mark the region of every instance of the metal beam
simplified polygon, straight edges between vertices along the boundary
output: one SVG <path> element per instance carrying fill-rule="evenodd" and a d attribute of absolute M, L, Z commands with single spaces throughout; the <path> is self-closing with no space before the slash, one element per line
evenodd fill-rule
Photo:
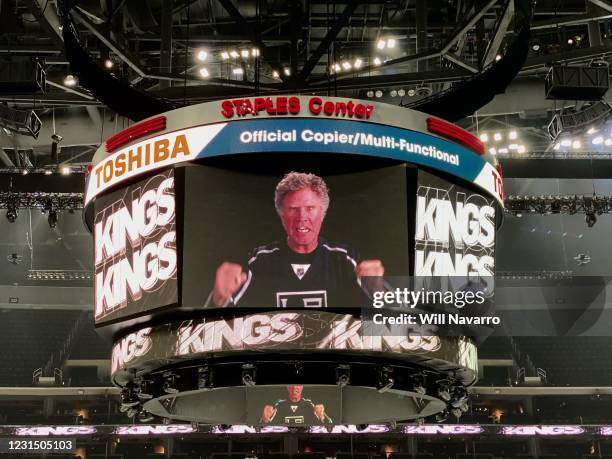
<path fill-rule="evenodd" d="M 77 95 L 85 99 L 91 100 L 95 100 L 95 98 L 94 97 L 84 93 L 84 92 L 74 89 L 68 87 L 62 84 L 46 79 L 46 83 L 51 86 L 62 90 L 69 93 Z"/>
<path fill-rule="evenodd" d="M 513 18 L 515 10 L 514 7 L 514 0 L 507 0 L 501 18 L 498 20 L 494 34 L 493 39 L 489 41 L 489 44 L 482 63 L 482 67 L 486 67 L 494 61 L 504 38 L 508 30 L 510 23 Z"/>
<path fill-rule="evenodd" d="M 300 80 L 304 81 L 310 74 L 322 56 L 328 49 L 331 44 L 336 38 L 340 31 L 349 23 L 350 17 L 360 3 L 356 0 L 347 0 L 347 4 L 342 12 L 326 35 L 304 65 L 300 73 Z"/>
<path fill-rule="evenodd" d="M 444 58 L 475 74 L 478 73 L 479 70 L 475 67 L 464 60 L 458 56 L 452 53 L 448 53 L 444 55 Z"/>
<path fill-rule="evenodd" d="M 161 22 L 160 65 L 160 69 L 161 71 L 170 73 L 172 70 L 171 66 L 172 62 L 172 18 L 173 14 L 172 10 L 173 4 L 172 0 L 162 0 Z M 159 81 L 160 88 L 164 88 L 170 85 L 168 81 Z"/>
<path fill-rule="evenodd" d="M 530 30 L 541 30 L 551 28 L 557 28 L 561 26 L 577 25 L 605 20 L 612 18 L 612 13 L 596 13 L 592 14 L 586 14 L 574 15 L 560 19 L 555 18 L 547 20 L 539 21 L 532 23 Z"/>
<path fill-rule="evenodd" d="M 589 0 L 589 2 L 609 12 L 612 12 L 612 3 L 611 5 L 608 1 L 600 0 Z"/>

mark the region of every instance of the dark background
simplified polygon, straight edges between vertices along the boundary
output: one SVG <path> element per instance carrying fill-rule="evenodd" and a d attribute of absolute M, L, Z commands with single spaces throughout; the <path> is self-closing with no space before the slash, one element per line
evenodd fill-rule
<path fill-rule="evenodd" d="M 282 225 L 274 207 L 274 190 L 281 177 L 289 171 L 310 172 L 323 176 L 330 190 L 330 204 L 320 235 L 330 241 L 346 244 L 358 251 L 361 259 L 381 259 L 384 265 L 386 275 L 407 275 L 409 271 L 409 218 L 413 218 L 414 212 L 408 210 L 408 180 L 415 180 L 415 170 L 404 165 L 386 161 L 375 161 L 347 155 L 337 155 L 337 161 L 330 162 L 330 155 L 326 155 L 326 163 L 320 162 L 317 155 L 294 155 L 289 162 L 269 161 L 265 155 L 249 155 L 246 161 L 236 161 L 243 169 L 229 168 L 229 164 L 218 161 L 187 167 L 185 173 L 185 188 L 182 303 L 184 307 L 201 307 L 212 290 L 216 268 L 224 261 L 245 264 L 249 253 L 253 248 L 286 238 Z M 341 167 L 344 173 L 333 173 Z M 244 169 L 252 170 L 257 173 L 248 173 Z"/>

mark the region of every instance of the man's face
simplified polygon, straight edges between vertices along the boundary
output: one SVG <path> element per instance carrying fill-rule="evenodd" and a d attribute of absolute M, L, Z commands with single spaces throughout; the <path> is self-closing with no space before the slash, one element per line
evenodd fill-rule
<path fill-rule="evenodd" d="M 299 385 L 289 385 L 288 387 L 287 385 L 288 395 L 289 399 L 293 402 L 297 402 L 301 400 L 301 396 L 303 388 L 303 386 Z"/>
<path fill-rule="evenodd" d="M 318 239 L 320 231 L 325 215 L 321 198 L 318 193 L 309 188 L 305 188 L 300 190 L 288 193 L 284 198 L 281 213 L 281 220 L 288 237 L 288 244 L 291 249 L 299 253 L 309 253 L 317 247 Z"/>

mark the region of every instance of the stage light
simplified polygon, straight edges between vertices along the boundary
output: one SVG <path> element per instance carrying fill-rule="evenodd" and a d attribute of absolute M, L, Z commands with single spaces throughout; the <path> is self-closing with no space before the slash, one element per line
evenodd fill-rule
<path fill-rule="evenodd" d="M 502 55 L 501 54 L 497 54 L 495 57 L 495 61 L 497 62 L 501 60 L 502 59 Z"/>
<path fill-rule="evenodd" d="M 513 144 L 509 144 L 508 147 L 509 150 L 517 150 L 519 146 L 518 144 L 512 143 Z"/>
<path fill-rule="evenodd" d="M 380 39 L 377 43 L 376 47 L 378 48 L 376 49 L 383 50 L 386 46 L 387 44 L 385 40 L 384 39 Z"/>
<path fill-rule="evenodd" d="M 253 48 L 251 51 L 251 55 L 254 57 L 259 57 L 260 55 L 260 50 L 257 48 Z"/>
<path fill-rule="evenodd" d="M 353 65 L 355 69 L 358 69 L 362 67 L 363 63 L 362 59 L 359 58 L 355 59 L 355 60 Z"/>
<path fill-rule="evenodd" d="M 175 394 L 179 392 L 177 385 L 177 380 L 181 377 L 171 372 L 166 372 L 161 376 L 164 378 L 163 389 L 165 393 L 171 394 Z"/>
<path fill-rule="evenodd" d="M 382 62 L 380 58 L 379 57 L 375 57 L 373 61 L 374 65 L 379 66 L 377 65 L 381 65 Z"/>
<path fill-rule="evenodd" d="M 526 148 L 525 146 L 521 144 L 522 145 L 518 145 L 517 152 L 521 154 L 525 153 L 526 152 Z"/>
<path fill-rule="evenodd" d="M 591 127 L 585 132 L 589 135 L 591 135 L 597 133 L 598 131 L 595 127 Z"/>
<path fill-rule="evenodd" d="M 496 141 L 501 141 L 502 139 L 502 134 L 498 132 L 497 132 L 493 134 L 493 139 Z"/>
<path fill-rule="evenodd" d="M 340 64 L 336 63 L 333 66 L 334 70 L 337 72 L 341 71 L 341 67 Z"/>
<path fill-rule="evenodd" d="M 516 140 L 518 138 L 518 134 L 517 131 L 513 130 L 511 130 L 508 135 L 509 139 L 512 140 Z"/>
<path fill-rule="evenodd" d="M 415 96 L 416 92 L 414 89 L 409 89 L 407 94 L 408 94 L 409 97 L 411 97 Z"/>
<path fill-rule="evenodd" d="M 390 92 L 390 96 L 392 97 L 396 97 L 397 95 L 397 91 L 395 90 L 391 90 Z"/>
<path fill-rule="evenodd" d="M 208 389 L 212 387 L 212 380 L 210 370 L 208 366 L 205 366 L 198 368 L 198 380 L 197 384 L 199 389 Z"/>
<path fill-rule="evenodd" d="M 256 369 L 255 365 L 246 363 L 242 365 L 242 382 L 245 386 L 250 387 L 254 387 L 256 384 Z"/>
<path fill-rule="evenodd" d="M 377 90 L 375 93 L 375 97 L 377 98 L 381 98 L 383 94 L 384 93 L 380 90 Z"/>
<path fill-rule="evenodd" d="M 148 412 L 144 410 L 143 410 L 139 412 L 137 416 L 139 421 L 143 423 L 147 423 L 151 422 L 155 420 L 155 416 Z"/>
<path fill-rule="evenodd" d="M 48 215 L 48 223 L 50 228 L 55 228 L 57 224 L 58 219 L 58 215 L 56 210 L 52 209 L 50 209 Z"/>
<path fill-rule="evenodd" d="M 594 137 L 591 141 L 591 143 L 595 145 L 599 145 L 603 143 L 604 141 L 604 140 L 603 136 L 596 136 L 598 137 Z"/>
<path fill-rule="evenodd" d="M 231 58 L 235 59 L 239 57 L 239 53 L 235 50 L 231 50 L 229 53 L 229 54 Z"/>
<path fill-rule="evenodd" d="M 341 387 L 347 386 L 350 382 L 350 366 L 347 364 L 339 364 L 336 369 L 336 384 Z"/>
<path fill-rule="evenodd" d="M 497 153 L 497 152 L 496 148 L 492 147 L 493 148 L 489 148 L 489 150 L 488 150 L 491 155 L 496 155 Z"/>
<path fill-rule="evenodd" d="M 113 68 L 114 64 L 114 62 L 110 59 L 106 59 L 104 62 L 104 64 L 105 68 L 109 69 Z"/>
<path fill-rule="evenodd" d="M 64 85 L 68 87 L 73 87 L 77 85 L 78 81 L 75 76 L 68 74 L 64 79 Z"/>
<path fill-rule="evenodd" d="M 612 146 L 612 139 L 605 139 L 604 144 L 607 146 Z"/>
<path fill-rule="evenodd" d="M 352 66 L 351 65 L 348 61 L 344 61 L 343 63 L 342 61 L 342 68 L 345 70 L 350 70 Z"/>
<path fill-rule="evenodd" d="M 479 137 L 482 142 L 487 142 L 489 141 L 489 137 L 487 133 L 481 133 Z"/>
<path fill-rule="evenodd" d="M 22 169 L 21 174 L 24 175 L 28 175 L 29 171 L 28 169 Z"/>
<path fill-rule="evenodd" d="M 588 228 L 589 227 L 590 228 L 594 226 L 597 221 L 597 218 L 595 214 L 593 213 L 587 213 L 585 216 L 585 220 Z"/>
<path fill-rule="evenodd" d="M 366 95 L 368 95 L 366 96 L 370 98 L 374 97 L 374 91 L 370 90 L 368 91 L 367 91 Z"/>
<path fill-rule="evenodd" d="M 228 60 L 230 57 L 229 53 L 226 51 L 224 51 L 220 53 L 222 60 Z"/>
<path fill-rule="evenodd" d="M 572 147 L 573 149 L 577 149 L 581 148 L 581 144 L 580 140 L 574 140 L 572 143 Z"/>
<path fill-rule="evenodd" d="M 272 77 L 275 79 L 279 79 L 280 77 L 278 71 L 274 70 L 272 73 Z"/>
<path fill-rule="evenodd" d="M 60 173 L 63 175 L 68 175 L 72 173 L 71 168 L 67 166 L 63 166 L 62 168 L 61 166 Z"/>
<path fill-rule="evenodd" d="M 203 62 L 207 60 L 208 54 L 206 50 L 200 49 L 202 50 L 198 50 L 196 54 L 196 57 L 198 61 Z"/>
<path fill-rule="evenodd" d="M 509 150 L 506 148 L 501 148 L 497 151 L 501 154 L 508 154 Z"/>
<path fill-rule="evenodd" d="M 395 381 L 393 376 L 393 372 L 392 368 L 388 367 L 382 367 L 379 371 L 379 375 L 378 379 L 377 388 L 378 393 L 384 393 L 393 387 Z"/>
<path fill-rule="evenodd" d="M 561 146 L 566 147 L 568 147 L 572 145 L 572 140 L 568 138 L 566 139 L 562 139 L 561 142 Z"/>
<path fill-rule="evenodd" d="M 406 92 L 404 89 L 399 89 L 398 92 L 398 96 L 402 97 L 405 96 Z"/>
<path fill-rule="evenodd" d="M 532 46 L 532 50 L 535 51 L 539 51 L 540 48 L 540 44 L 538 43 L 534 43 Z"/>
<path fill-rule="evenodd" d="M 448 383 L 447 382 L 443 382 L 439 384 L 437 392 L 439 397 L 443 400 L 447 402 L 450 401 L 451 397 L 450 388 Z"/>
<path fill-rule="evenodd" d="M 573 45 L 574 43 L 574 42 L 573 38 L 569 38 L 567 41 L 568 45 Z"/>
<path fill-rule="evenodd" d="M 394 48 L 396 44 L 396 40 L 392 38 L 388 38 L 386 44 L 387 48 L 391 48 L 390 49 Z"/>
<path fill-rule="evenodd" d="M 243 75 L 244 74 L 244 70 L 240 67 L 236 67 L 232 69 L 232 73 L 237 76 Z"/>
<path fill-rule="evenodd" d="M 16 207 L 15 206 L 11 206 L 7 209 L 6 216 L 7 220 L 11 223 L 14 223 L 16 220 L 18 215 L 18 211 Z"/>
<path fill-rule="evenodd" d="M 561 145 L 559 142 L 556 142 L 554 146 L 553 147 L 554 150 L 556 151 L 560 149 Z"/>
<path fill-rule="evenodd" d="M 284 75 L 286 76 L 290 76 L 291 74 L 291 72 L 289 68 L 285 67 L 283 70 Z"/>
<path fill-rule="evenodd" d="M 247 50 L 242 50 L 241 49 L 240 54 L 243 59 L 248 59 L 249 57 L 249 51 Z"/>
<path fill-rule="evenodd" d="M 209 72 L 206 67 L 205 69 L 204 67 L 199 70 L 199 72 L 200 76 L 204 78 L 208 78 L 210 74 L 209 73 Z"/>

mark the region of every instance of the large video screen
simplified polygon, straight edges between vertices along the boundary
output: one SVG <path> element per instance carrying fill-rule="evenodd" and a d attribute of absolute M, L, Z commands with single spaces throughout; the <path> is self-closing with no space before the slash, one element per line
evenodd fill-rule
<path fill-rule="evenodd" d="M 340 174 L 323 170 L 315 161 L 303 162 L 298 167 L 295 162 L 287 166 L 269 163 L 266 173 L 199 165 L 185 168 L 184 239 L 182 305 L 187 308 L 309 308 L 361 307 L 371 302 L 371 293 L 381 287 L 376 284 L 388 276 L 407 276 L 409 272 L 409 218 L 407 189 L 416 179 L 416 170 L 401 164 L 385 164 Z"/>
<path fill-rule="evenodd" d="M 169 170 L 99 198 L 95 201 L 94 238 L 95 261 L 94 274 L 94 307 L 96 324 L 102 324 L 145 313 L 178 302 L 177 282 L 177 260 L 176 211 L 174 171 Z"/>

